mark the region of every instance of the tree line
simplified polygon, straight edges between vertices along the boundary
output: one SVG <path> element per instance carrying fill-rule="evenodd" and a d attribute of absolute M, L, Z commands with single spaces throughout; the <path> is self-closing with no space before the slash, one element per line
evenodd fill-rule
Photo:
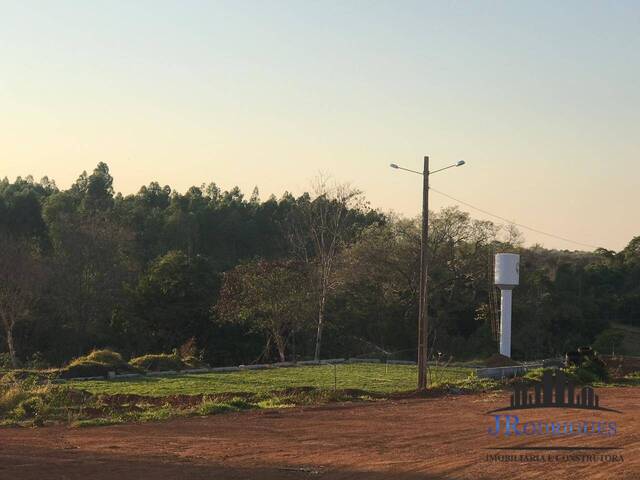
<path fill-rule="evenodd" d="M 289 193 L 261 200 L 257 189 L 247 198 L 237 187 L 225 192 L 214 183 L 191 187 L 184 194 L 153 182 L 131 195 L 115 194 L 108 166 L 100 162 L 91 174 L 83 173 L 69 189 L 61 190 L 48 177 L 37 181 L 30 177 L 0 181 L 0 319 L 4 363 L 59 365 L 94 348 L 111 347 L 129 356 L 170 351 L 187 342 L 195 342 L 207 363 L 221 365 L 289 359 L 366 355 L 412 359 L 415 355 L 420 229 L 418 222 L 373 210 L 358 190 L 318 177 L 309 192 L 297 197 Z M 524 248 L 521 234 L 514 228 L 476 219 L 455 207 L 432 213 L 428 253 L 430 292 L 430 354 L 461 359 L 486 356 L 496 351 L 497 300 L 492 275 L 494 253 L 513 251 L 521 254 L 521 284 L 514 294 L 513 355 L 518 358 L 544 358 L 604 338 L 612 322 L 637 323 L 640 318 L 640 237 L 635 237 L 620 253 L 601 249 L 592 252 L 547 250 L 539 246 Z"/>

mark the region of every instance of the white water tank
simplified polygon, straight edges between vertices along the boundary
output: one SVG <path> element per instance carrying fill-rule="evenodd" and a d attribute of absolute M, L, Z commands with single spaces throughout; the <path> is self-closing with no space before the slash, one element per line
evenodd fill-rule
<path fill-rule="evenodd" d="M 505 289 L 512 288 L 519 285 L 519 260 L 520 256 L 517 254 L 505 253 L 501 253 L 495 255 L 495 284 L 501 289 Z"/>
<path fill-rule="evenodd" d="M 512 291 L 515 286 L 519 285 L 519 254 L 500 253 L 495 255 L 495 284 L 501 291 L 500 340 L 500 353 L 505 356 L 511 357 L 511 328 L 512 318 L 511 314 L 512 306 Z"/>

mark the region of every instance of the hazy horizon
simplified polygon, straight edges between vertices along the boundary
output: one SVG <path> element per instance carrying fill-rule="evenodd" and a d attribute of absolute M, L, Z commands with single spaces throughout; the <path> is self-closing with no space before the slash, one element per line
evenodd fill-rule
<path fill-rule="evenodd" d="M 430 155 L 433 169 L 464 159 L 468 165 L 432 177 L 433 188 L 514 221 L 581 242 L 620 251 L 640 230 L 639 204 L 640 152 L 640 5 L 635 2 L 493 2 L 452 4 L 423 2 L 248 2 L 151 1 L 78 2 L 1 2 L 0 35 L 0 177 L 48 176 L 65 189 L 86 169 L 89 173 L 100 160 L 109 164 L 117 190 L 129 195 L 153 180 L 183 192 L 191 185 L 214 182 L 225 190 L 237 185 L 248 195 L 258 185 L 262 199 L 288 191 L 298 194 L 307 189 L 311 178 L 321 170 L 361 189 L 374 208 L 417 216 L 421 207 L 420 177 L 388 168 L 389 162 L 420 170 L 423 155 Z M 523 230 L 527 243 L 572 250 L 586 248 Z M 434 210 L 456 203 L 433 192 L 430 203 Z M 491 218 L 461 205 L 476 218 Z"/>

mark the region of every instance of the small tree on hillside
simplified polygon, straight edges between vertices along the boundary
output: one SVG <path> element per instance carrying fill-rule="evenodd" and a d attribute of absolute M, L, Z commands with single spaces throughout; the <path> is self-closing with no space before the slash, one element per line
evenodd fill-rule
<path fill-rule="evenodd" d="M 267 338 L 266 352 L 274 342 L 280 361 L 285 361 L 290 336 L 302 327 L 311 314 L 313 302 L 310 297 L 306 272 L 303 265 L 288 261 L 267 261 L 261 260 L 239 265 L 224 275 L 224 280 L 216 310 L 221 321 L 246 323 L 252 331 L 264 333 Z"/>

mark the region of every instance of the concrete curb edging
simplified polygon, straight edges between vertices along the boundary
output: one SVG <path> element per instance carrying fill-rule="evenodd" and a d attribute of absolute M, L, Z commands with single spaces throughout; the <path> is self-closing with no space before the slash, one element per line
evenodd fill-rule
<path fill-rule="evenodd" d="M 414 361 L 398 360 L 389 360 L 385 363 L 397 365 L 416 365 L 418 364 Z"/>
<path fill-rule="evenodd" d="M 495 367 L 478 369 L 476 372 L 477 376 L 483 378 L 489 378 L 498 379 L 514 377 L 516 375 L 525 373 L 529 370 L 543 367 L 543 363 L 538 363 L 534 364 L 530 364 L 519 366 Z"/>

